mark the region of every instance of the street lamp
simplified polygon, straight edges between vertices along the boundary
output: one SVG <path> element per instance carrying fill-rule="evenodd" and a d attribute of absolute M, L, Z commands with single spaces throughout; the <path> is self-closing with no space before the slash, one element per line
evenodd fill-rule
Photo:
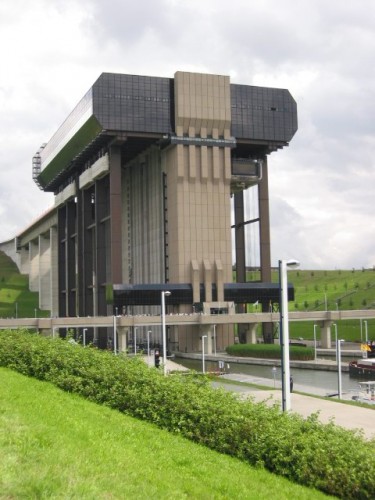
<path fill-rule="evenodd" d="M 136 355 L 137 351 L 137 327 L 134 327 L 133 341 L 134 343 L 134 355 Z"/>
<path fill-rule="evenodd" d="M 367 345 L 368 341 L 368 329 L 367 320 L 364 320 L 363 322 L 365 326 L 365 342 Z"/>
<path fill-rule="evenodd" d="M 274 366 L 273 365 L 272 370 L 274 385 L 274 389 L 276 386 L 276 374 L 277 370 L 276 366 Z"/>
<path fill-rule="evenodd" d="M 216 337 L 216 324 L 213 325 L 214 337 L 214 354 L 216 357 L 217 353 Z"/>
<path fill-rule="evenodd" d="M 87 328 L 84 328 L 83 331 L 83 337 L 82 339 L 83 343 L 84 348 L 86 344 L 86 336 Z"/>
<path fill-rule="evenodd" d="M 202 371 L 204 375 L 205 373 L 205 340 L 207 337 L 207 335 L 203 335 L 202 338 Z"/>
<path fill-rule="evenodd" d="M 287 273 L 288 269 L 299 267 L 299 262 L 295 260 L 279 260 L 279 280 L 280 302 L 280 340 L 282 355 L 282 411 L 289 411 L 291 407 L 290 394 L 290 370 L 289 347 L 289 329 L 288 306 L 288 296 Z"/>
<path fill-rule="evenodd" d="M 150 366 L 150 336 L 152 332 L 153 331 L 148 330 L 147 333 L 147 350 L 148 362 L 148 366 Z"/>
<path fill-rule="evenodd" d="M 116 320 L 117 316 L 115 314 L 113 317 L 113 344 L 114 354 L 117 355 L 117 318 Z"/>
<path fill-rule="evenodd" d="M 164 376 L 166 376 L 167 372 L 166 361 L 167 363 L 167 354 L 166 337 L 166 333 L 165 312 L 165 296 L 170 296 L 172 292 L 168 291 L 162 291 L 161 294 L 161 301 L 162 323 L 162 327 L 163 349 L 163 368 Z"/>
<path fill-rule="evenodd" d="M 335 329 L 336 352 L 336 357 L 338 376 L 338 399 L 341 399 L 342 393 L 342 382 L 341 363 L 341 342 L 343 342 L 343 340 L 339 340 L 338 338 L 337 329 L 337 324 L 333 323 L 333 325 Z"/>

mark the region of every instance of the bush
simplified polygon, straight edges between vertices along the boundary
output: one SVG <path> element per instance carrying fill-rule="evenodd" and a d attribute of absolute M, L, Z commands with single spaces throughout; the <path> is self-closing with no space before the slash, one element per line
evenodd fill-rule
<path fill-rule="evenodd" d="M 271 359 L 281 359 L 281 349 L 280 345 L 274 344 L 234 344 L 226 348 L 226 352 L 230 355 L 241 357 L 249 357 Z M 289 345 L 290 359 L 295 360 L 305 361 L 314 359 L 314 352 L 313 348 L 302 346 Z"/>
<path fill-rule="evenodd" d="M 0 336 L 0 365 L 8 367 L 27 375 L 51 382 L 64 390 L 77 393 L 93 401 L 112 407 L 132 416 L 153 422 L 160 427 L 179 434 L 214 449 L 237 457 L 255 466 L 260 466 L 294 481 L 343 498 L 367 499 L 375 498 L 375 483 L 373 479 L 373 467 L 375 456 L 375 442 L 366 442 L 360 433 L 344 430 L 332 424 L 325 425 L 318 422 L 317 414 L 305 420 L 296 414 L 282 413 L 276 405 L 270 407 L 265 403 L 255 403 L 249 400 L 243 401 L 232 393 L 212 388 L 208 378 L 196 376 L 172 375 L 166 378 L 155 368 L 150 369 L 138 358 L 128 358 L 92 348 L 84 348 L 60 339 L 49 339 L 25 332 L 1 331 Z"/>

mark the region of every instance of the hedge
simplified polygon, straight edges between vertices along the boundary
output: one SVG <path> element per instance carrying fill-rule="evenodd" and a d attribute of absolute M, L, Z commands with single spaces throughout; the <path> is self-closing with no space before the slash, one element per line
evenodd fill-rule
<path fill-rule="evenodd" d="M 172 375 L 165 378 L 157 368 L 150 369 L 141 359 L 116 356 L 109 352 L 70 344 L 67 340 L 46 338 L 20 331 L 0 331 L 0 365 L 16 370 L 28 376 L 51 382 L 64 390 L 76 393 L 92 401 L 103 404 L 132 416 L 152 422 L 162 428 L 182 435 L 196 442 L 216 450 L 239 458 L 254 466 L 264 467 L 295 482 L 315 488 L 332 495 L 348 499 L 375 499 L 375 482 L 373 476 L 373 468 L 375 461 L 375 441 L 366 441 L 361 433 L 346 430 L 332 424 L 320 424 L 317 413 L 305 420 L 297 414 L 281 412 L 276 404 L 270 407 L 265 403 L 241 400 L 238 396 L 220 389 L 213 389 L 208 379 L 200 376 Z"/>
<path fill-rule="evenodd" d="M 231 355 L 241 357 L 251 357 L 269 359 L 281 359 L 281 349 L 280 345 L 270 344 L 235 344 L 227 347 L 226 352 Z M 293 360 L 305 361 L 314 359 L 314 349 L 310 347 L 290 345 L 289 347 L 290 359 Z"/>

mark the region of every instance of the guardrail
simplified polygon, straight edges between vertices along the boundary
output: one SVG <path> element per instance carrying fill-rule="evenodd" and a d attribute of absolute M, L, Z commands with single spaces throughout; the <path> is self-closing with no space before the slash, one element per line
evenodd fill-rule
<path fill-rule="evenodd" d="M 0 329 L 5 329 L 24 328 L 42 330 L 52 330 L 60 328 L 109 327 L 113 327 L 115 322 L 117 327 L 135 327 L 161 325 L 161 315 L 135 315 L 133 316 L 115 316 L 76 317 L 42 318 L 22 318 L 0 319 Z M 191 314 L 168 314 L 165 316 L 167 325 L 198 325 L 221 324 L 237 324 L 242 323 L 249 324 L 279 322 L 280 318 L 279 312 L 268 312 L 266 313 L 252 313 L 230 314 L 226 315 L 222 314 L 216 315 L 195 313 Z M 289 312 L 289 322 L 298 321 L 322 321 L 334 322 L 342 320 L 355 319 L 368 319 L 375 318 L 375 310 L 351 310 L 345 311 L 340 311 Z"/>

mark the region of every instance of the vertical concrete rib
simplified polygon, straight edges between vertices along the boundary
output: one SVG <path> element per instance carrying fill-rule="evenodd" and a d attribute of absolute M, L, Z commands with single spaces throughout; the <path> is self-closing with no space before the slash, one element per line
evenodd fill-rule
<path fill-rule="evenodd" d="M 122 283 L 122 202 L 121 179 L 121 150 L 119 146 L 112 146 L 110 150 L 110 173 L 109 198 L 110 206 L 110 237 L 111 259 L 111 265 L 112 283 Z"/>
<path fill-rule="evenodd" d="M 261 281 L 266 282 L 272 282 L 271 265 L 270 233 L 269 201 L 268 178 L 268 172 L 267 157 L 265 157 L 263 161 L 263 173 L 261 182 L 258 185 L 259 212 L 260 224 L 259 222 L 260 240 L 260 257 Z M 273 343 L 273 323 L 263 323 L 263 338 L 266 343 Z M 262 310 L 265 312 L 269 310 L 270 304 L 263 302 L 262 303 Z"/>

